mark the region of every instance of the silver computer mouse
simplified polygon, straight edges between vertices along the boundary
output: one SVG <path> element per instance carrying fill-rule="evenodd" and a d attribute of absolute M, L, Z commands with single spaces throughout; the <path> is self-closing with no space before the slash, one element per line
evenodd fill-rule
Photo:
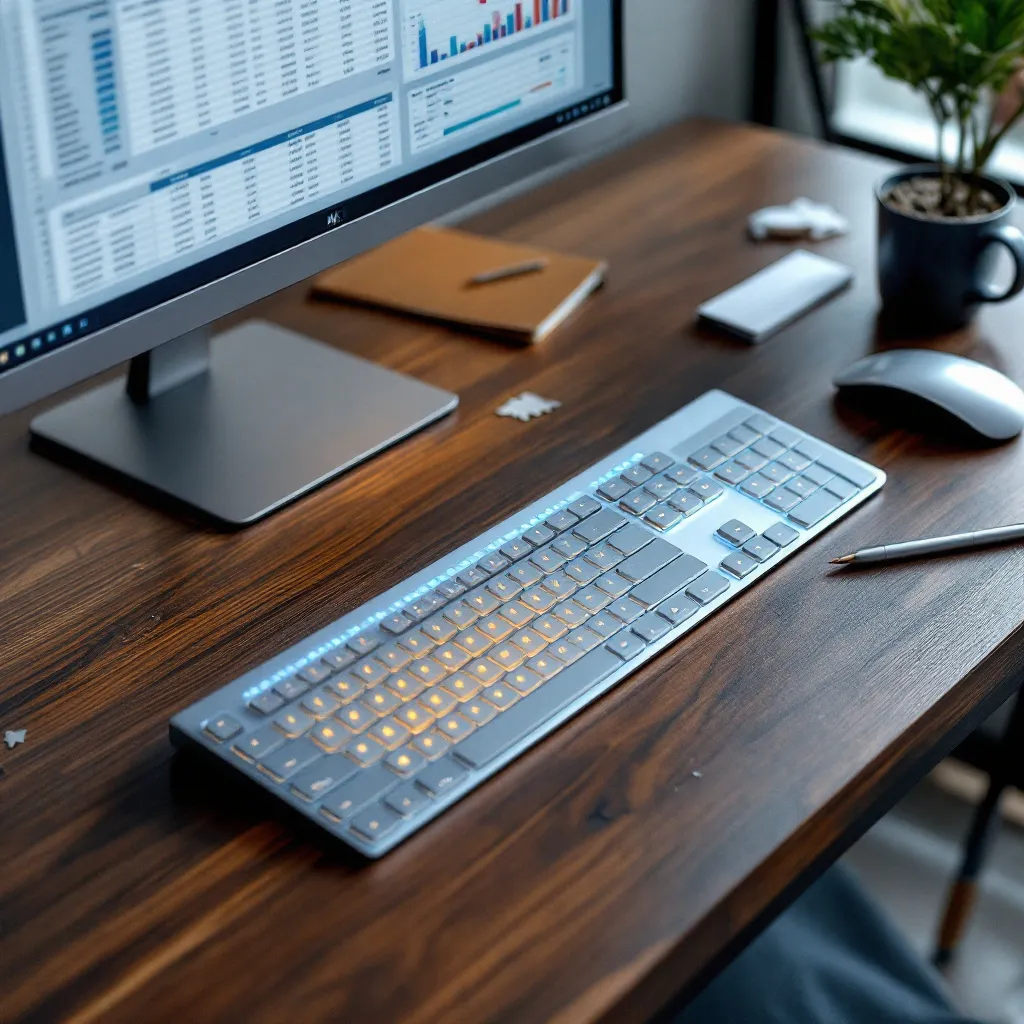
<path fill-rule="evenodd" d="M 1024 392 L 1003 374 L 972 360 L 932 350 L 905 349 L 886 352 L 865 358 L 839 374 L 833 383 L 839 388 L 878 388 L 911 394 L 940 408 L 980 434 L 994 441 L 1006 441 L 1019 435 L 1024 429 Z"/>

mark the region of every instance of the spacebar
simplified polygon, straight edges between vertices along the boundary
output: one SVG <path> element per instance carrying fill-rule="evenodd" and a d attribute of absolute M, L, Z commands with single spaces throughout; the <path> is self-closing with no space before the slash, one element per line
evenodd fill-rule
<path fill-rule="evenodd" d="M 456 746 L 455 753 L 457 757 L 474 769 L 483 766 L 526 737 L 534 730 L 623 665 L 623 661 L 602 647 L 591 652 L 572 665 L 564 669 L 541 687 L 498 716 L 492 723 L 479 729 Z"/>

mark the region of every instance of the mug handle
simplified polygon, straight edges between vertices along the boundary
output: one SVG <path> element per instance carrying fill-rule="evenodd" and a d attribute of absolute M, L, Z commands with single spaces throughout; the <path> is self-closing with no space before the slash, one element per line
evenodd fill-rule
<path fill-rule="evenodd" d="M 1024 234 L 1014 226 L 1004 225 L 987 229 L 981 234 L 979 253 L 992 244 L 1002 244 L 1009 252 L 1015 264 L 1015 278 L 1009 289 L 1000 292 L 993 284 L 984 283 L 979 286 L 972 297 L 975 301 L 995 303 L 1006 301 L 1024 290 Z"/>

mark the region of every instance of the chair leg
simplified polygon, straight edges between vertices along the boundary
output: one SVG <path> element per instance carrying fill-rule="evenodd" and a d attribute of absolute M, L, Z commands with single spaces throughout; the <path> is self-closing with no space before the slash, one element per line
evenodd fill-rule
<path fill-rule="evenodd" d="M 1024 749 L 1024 689 L 1018 696 L 1010 722 L 998 745 L 986 795 L 976 811 L 967 840 L 959 873 L 950 890 L 933 959 L 936 966 L 943 970 L 951 964 L 973 911 L 977 896 L 977 882 L 998 829 L 1000 801 L 1012 777 L 1016 759 L 1020 758 Z"/>

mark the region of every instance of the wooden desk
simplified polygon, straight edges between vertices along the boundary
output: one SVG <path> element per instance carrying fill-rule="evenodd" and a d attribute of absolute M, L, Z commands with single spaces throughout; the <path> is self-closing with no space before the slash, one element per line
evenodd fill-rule
<path fill-rule="evenodd" d="M 478 229 L 609 258 L 610 286 L 545 346 L 526 352 L 384 316 L 309 303 L 297 288 L 259 312 L 461 394 L 458 414 L 254 529 L 228 537 L 195 529 L 26 452 L 27 411 L 0 423 L 0 729 L 27 728 L 27 743 L 1 755 L 0 999 L 5 1020 L 468 1022 L 642 1020 L 681 989 L 697 987 L 1011 691 L 1024 661 L 1024 550 L 1006 550 L 853 574 L 829 571 L 827 558 L 868 542 L 1020 520 L 1024 489 L 1024 447 L 972 451 L 895 430 L 832 402 L 831 374 L 874 347 L 873 186 L 884 164 L 749 128 L 690 123 L 478 219 Z M 173 712 L 396 582 L 713 386 L 721 386 L 889 470 L 891 481 L 881 496 L 383 861 L 366 867 L 315 835 L 296 835 L 262 799 L 172 757 L 165 725 Z M 691 326 L 695 305 L 781 255 L 783 247 L 747 243 L 744 218 L 754 208 L 798 195 L 832 201 L 853 220 L 853 236 L 819 248 L 859 268 L 856 288 L 760 349 L 697 333 Z M 987 311 L 978 329 L 943 342 L 1024 378 L 1021 304 Z M 498 403 L 527 388 L 565 403 L 559 413 L 526 426 L 493 415 Z"/>

